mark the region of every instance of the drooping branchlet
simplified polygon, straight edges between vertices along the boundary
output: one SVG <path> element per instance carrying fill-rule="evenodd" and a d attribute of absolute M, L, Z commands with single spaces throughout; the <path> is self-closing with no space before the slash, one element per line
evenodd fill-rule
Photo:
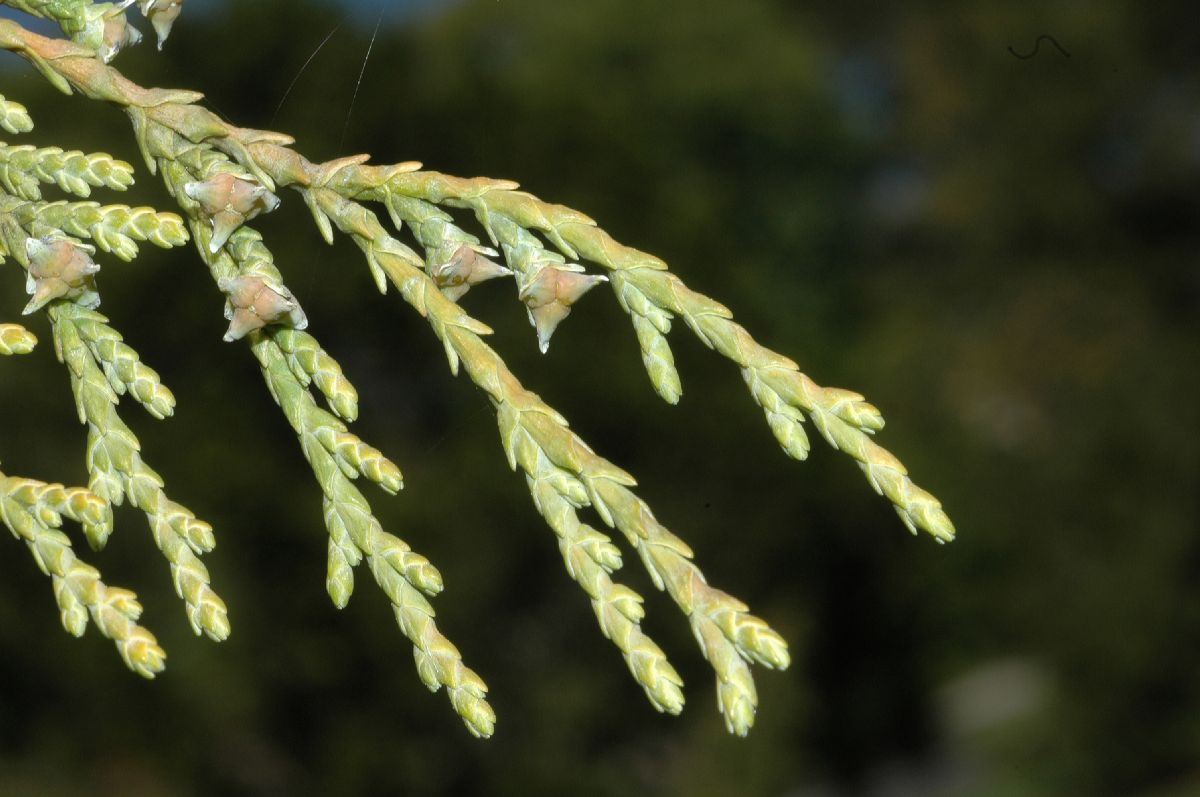
<path fill-rule="evenodd" d="M 143 152 L 190 214 L 193 232 L 205 245 L 200 252 L 227 297 L 228 341 L 276 324 L 249 339 L 273 396 L 296 432 L 324 494 L 329 543 L 327 588 L 339 608 L 350 598 L 354 567 L 364 560 L 393 605 L 401 630 L 412 642 L 421 679 L 432 689 L 444 687 L 473 734 L 490 736 L 495 722 L 484 684 L 436 627 L 428 597 L 441 590 L 441 577 L 428 561 L 385 531 L 352 480 L 360 476 L 392 492 L 400 488 L 400 470 L 344 427 L 356 412 L 356 395 L 332 359 L 303 329 L 307 322 L 257 231 L 237 228 L 279 204 L 274 185 L 300 189 L 327 241 L 337 229 L 358 243 L 381 291 L 390 285 L 431 324 L 456 372 L 460 366 L 494 404 L 509 464 L 525 472 L 535 504 L 557 536 L 568 572 L 590 596 L 603 632 L 614 642 L 656 708 L 676 714 L 683 707 L 682 680 L 642 629 L 641 597 L 610 577 L 622 562 L 612 539 L 583 522 L 578 513 L 589 507 L 635 549 L 653 580 L 682 610 L 718 679 L 718 702 L 730 731 L 745 735 L 754 719 L 758 699 L 749 664 L 783 669 L 791 662 L 785 641 L 737 599 L 709 585 L 686 543 L 666 528 L 633 490 L 636 481 L 581 440 L 562 417 L 523 386 L 483 338 L 490 330 L 454 303 L 475 283 L 513 273 L 543 350 L 576 301 L 606 277 L 586 275 L 580 262 L 607 270 L 621 308 L 630 315 L 654 386 L 667 401 L 678 401 L 682 389 L 666 337 L 678 318 L 708 346 L 738 365 L 780 443 L 796 459 L 808 452 L 807 419 L 832 445 L 858 460 L 873 487 L 891 500 L 907 525 L 948 541 L 955 530 L 936 499 L 913 484 L 902 464 L 869 437 L 882 427 L 882 416 L 858 394 L 818 386 L 793 361 L 759 345 L 722 304 L 690 289 L 657 258 L 616 242 L 585 214 L 540 200 L 509 181 L 465 179 L 420 170 L 418 165 L 369 166 L 365 155 L 318 165 L 304 161 L 286 136 L 233 127 L 196 105 L 199 94 L 145 90 L 94 62 L 90 53 L 68 55 L 61 63 L 86 60 L 87 70 L 65 70 L 49 48 L 14 24 L 0 19 L 0 47 L 27 55 L 53 83 L 122 104 L 133 118 Z M 72 367 L 77 403 L 95 441 L 88 458 L 93 490 L 103 502 L 120 503 L 124 494 L 148 513 L 195 628 L 221 639 L 229 632 L 223 604 L 212 592 L 198 554 L 212 547 L 211 529 L 165 498 L 156 475 L 140 459 L 136 439 L 116 414 L 116 393 L 127 391 L 160 416 L 170 404 L 144 369 L 78 303 L 52 303 L 56 350 Z M 160 216 L 134 209 L 24 202 L 20 224 L 59 229 L 127 258 L 136 254 L 133 238 L 175 246 L 187 237 Z M 183 0 L 136 0 L 164 40 Z M 398 229 L 403 220 L 425 257 L 390 235 L 363 202 L 384 202 Z M 498 254 L 458 225 L 446 209 L 471 210 L 509 268 L 490 260 Z M 22 108 L 0 98 L 0 126 L 10 130 L 26 127 Z M 318 406 L 309 385 L 315 384 L 339 418 Z M 14 330 L 3 335 L 26 347 L 33 344 Z M 93 4 L 81 0 L 61 19 Z"/>

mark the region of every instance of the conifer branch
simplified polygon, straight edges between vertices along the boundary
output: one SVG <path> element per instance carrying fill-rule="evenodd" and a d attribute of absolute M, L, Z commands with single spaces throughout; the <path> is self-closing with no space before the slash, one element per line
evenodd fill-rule
<path fill-rule="evenodd" d="M 13 146 L 0 143 L 0 185 L 10 194 L 25 200 L 39 200 L 43 198 L 38 183 L 55 184 L 62 190 L 75 196 L 88 197 L 93 187 L 102 187 L 120 191 L 133 184 L 132 166 L 105 153 L 86 154 L 77 150 L 65 151 L 57 147 L 35 147 L 28 145 Z"/>
<path fill-rule="evenodd" d="M 5 0 L 5 4 L 32 15 L 48 19 L 56 23 L 71 40 L 94 52 L 95 56 L 107 63 L 124 47 L 138 43 L 141 39 L 140 33 L 128 23 L 124 12 L 135 0 L 121 0 L 117 3 L 88 0 Z"/>
<path fill-rule="evenodd" d="M 155 418 L 161 420 L 171 416 L 174 410 L 175 398 L 169 389 L 161 383 L 159 376 L 154 370 L 142 363 L 136 351 L 124 343 L 121 334 L 110 326 L 103 315 L 74 305 L 70 310 L 73 325 L 81 340 L 87 347 L 96 363 L 100 366 L 113 390 L 120 396 L 127 392 Z"/>
<path fill-rule="evenodd" d="M 76 557 L 67 536 L 57 529 L 64 518 L 94 528 L 105 524 L 107 506 L 102 499 L 84 490 L 7 476 L 0 471 L 0 520 L 15 537 L 25 542 L 39 568 L 50 577 L 64 628 L 75 637 L 83 634 L 90 616 L 100 633 L 114 642 L 122 659 L 131 670 L 150 679 L 163 669 L 165 653 L 149 631 L 137 624 L 142 608 L 133 592 L 105 585 L 97 570 Z"/>
<path fill-rule="evenodd" d="M 163 479 L 142 459 L 139 441 L 117 412 L 118 396 L 79 327 L 93 320 L 78 317 L 79 309 L 71 302 L 53 304 L 49 309 L 58 357 L 68 367 L 80 419 L 89 428 L 88 451 L 89 488 L 111 505 L 121 505 L 126 498 L 146 515 L 155 543 L 169 563 L 176 592 L 186 602 L 188 619 L 196 634 L 204 633 L 216 642 L 225 639 L 230 631 L 225 602 L 211 589 L 209 572 L 198 556 L 211 550 L 215 544 L 211 527 L 165 494 Z M 89 539 L 98 547 L 106 542 L 106 536 L 94 536 Z"/>
<path fill-rule="evenodd" d="M 358 417 L 358 393 L 342 371 L 340 364 L 322 348 L 313 336 L 305 332 L 285 327 L 280 327 L 270 331 L 271 337 L 285 355 L 291 371 L 304 387 L 314 384 L 327 401 L 330 407 L 343 421 L 352 422 Z"/>
<path fill-rule="evenodd" d="M 187 242 L 187 234 L 179 216 L 173 213 L 162 213 L 148 207 L 131 207 L 123 205 L 102 206 L 95 202 L 32 202 L 0 194 L 0 212 L 13 219 L 22 227 L 33 230 L 55 230 L 77 238 L 94 240 L 98 248 L 125 261 L 131 261 L 138 253 L 137 242 L 149 242 L 164 249 L 179 246 Z"/>
<path fill-rule="evenodd" d="M 642 597 L 628 586 L 612 581 L 611 574 L 622 565 L 620 552 L 608 536 L 579 521 L 576 507 L 586 503 L 586 498 L 578 498 L 579 482 L 544 457 L 539 459 L 533 473 L 527 473 L 527 481 L 537 509 L 559 539 L 559 547 L 569 575 L 589 596 L 602 633 L 620 649 L 633 676 L 643 688 L 656 709 L 671 714 L 679 714 L 684 706 L 683 681 L 660 648 L 640 627 L 644 614 Z"/>
<path fill-rule="evenodd" d="M 608 269 L 620 304 L 634 319 L 646 367 L 659 393 L 669 401 L 678 398 L 678 379 L 665 340 L 672 317 L 681 317 L 701 341 L 739 366 L 755 401 L 763 408 L 773 433 L 788 455 L 800 460 L 806 458 L 810 446 L 801 424 L 805 412 L 830 445 L 856 458 L 873 488 L 892 502 L 904 523 L 913 533 L 922 528 L 942 543 L 953 538 L 954 528 L 938 501 L 908 478 L 906 468 L 890 453 L 868 438 L 884 426 L 881 413 L 855 392 L 820 386 L 803 373 L 793 361 L 758 344 L 723 305 L 688 288 L 660 259 L 616 242 L 590 218 L 565 206 L 549 204 L 512 186 L 486 179 L 466 180 L 438 174 L 411 171 L 393 176 L 387 187 L 390 191 L 439 203 L 472 209 L 493 238 L 513 236 L 513 226 L 545 235 L 566 257 L 584 259 Z"/>
<path fill-rule="evenodd" d="M 399 628 L 412 643 L 419 677 L 433 692 L 446 686 L 448 697 L 472 734 L 485 737 L 494 733 L 495 714 L 486 700 L 487 686 L 477 674 L 463 664 L 460 652 L 437 628 L 432 607 L 425 596 L 438 594 L 443 586 L 440 572 L 399 538 L 387 533 L 352 480 L 361 475 L 393 494 L 403 486 L 400 470 L 377 450 L 350 433 L 340 419 L 318 407 L 307 385 L 315 383 L 343 419 L 357 415 L 357 396 L 337 365 L 310 335 L 287 326 L 268 326 L 265 319 L 246 335 L 272 395 L 299 438 L 303 452 L 323 492 L 325 521 L 330 536 L 327 590 L 339 609 L 347 604 L 353 590 L 353 568 L 365 558 L 376 582 L 391 601 Z M 168 189 L 187 213 L 197 248 L 219 285 L 238 280 L 256 280 L 290 296 L 271 254 L 256 231 L 244 226 L 230 232 L 221 246 L 212 247 L 217 221 L 186 187 L 231 175 L 237 180 L 254 179 L 222 154 L 205 145 L 197 145 L 156 122 L 145 121 L 143 149 L 154 158 Z"/>
<path fill-rule="evenodd" d="M 142 459 L 139 441 L 117 412 L 119 396 L 127 392 L 153 415 L 162 419 L 172 414 L 175 398 L 101 314 L 90 311 L 100 302 L 91 278 L 100 269 L 91 260 L 88 250 L 68 235 L 89 235 L 112 251 L 131 257 L 137 252 L 131 236 L 169 247 L 186 241 L 186 233 L 178 216 L 119 206 L 100 207 L 97 203 L 67 203 L 22 200 L 0 193 L 0 255 L 11 256 L 27 271 L 29 292 L 34 296 L 25 312 L 45 307 L 52 324 L 56 354 L 67 367 L 80 421 L 88 428 L 87 464 L 90 490 L 105 503 L 103 523 L 84 525 L 91 545 L 102 548 L 112 530 L 111 505 L 121 505 L 126 498 L 147 516 L 154 541 L 170 564 L 175 591 L 186 603 L 188 619 L 195 632 L 219 641 L 230 634 L 226 605 L 210 586 L 210 575 L 198 556 L 215 545 L 211 527 L 165 495 L 163 479 Z"/>
<path fill-rule="evenodd" d="M 579 483 L 543 456 L 527 470 L 528 483 L 538 510 L 559 538 L 559 546 L 570 576 L 589 594 L 602 632 L 620 648 L 635 679 L 642 685 L 655 708 L 675 715 L 683 709 L 682 681 L 658 645 L 641 631 L 642 599 L 634 590 L 613 582 L 609 575 L 621 565 L 620 554 L 605 535 L 581 523 L 574 508 L 586 495 L 572 499 L 570 486 Z M 444 264 L 461 257 L 464 246 L 479 256 L 495 255 L 494 251 L 482 247 L 478 239 L 454 225 L 452 217 L 427 202 L 393 195 L 384 200 L 396 226 L 406 223 L 426 253 L 423 264 L 447 298 L 459 298 L 474 282 L 469 273 L 458 283 L 440 279 Z M 304 192 L 305 199 L 322 229 L 332 229 L 327 203 L 331 197 L 315 192 Z M 404 251 L 398 242 L 381 240 L 383 247 Z"/>
<path fill-rule="evenodd" d="M 370 210 L 323 187 L 302 189 L 310 193 L 309 204 L 330 219 L 336 228 L 351 236 L 373 266 L 384 272 L 409 304 L 428 320 L 445 347 L 454 371 L 462 363 L 473 382 L 488 394 L 496 409 L 509 462 L 525 471 L 534 487 L 545 459 L 579 484 L 573 499 L 580 506 L 593 505 L 607 524 L 616 526 L 638 552 L 659 589 L 665 589 L 689 619 L 698 643 L 717 673 L 719 704 L 731 732 L 745 736 L 752 724 L 758 699 L 746 660 L 784 669 L 790 662 L 785 642 L 761 620 L 747 613 L 747 606 L 709 585 L 691 560 L 692 550 L 655 520 L 648 507 L 627 488 L 636 483 L 631 476 L 597 455 L 570 430 L 563 418 L 518 382 L 499 357 L 479 336 L 489 331 L 439 292 L 431 278 L 421 268 L 422 260 L 387 233 Z M 658 706 L 675 706 L 674 699 L 657 699 L 652 690 L 665 687 L 644 683 Z"/>
<path fill-rule="evenodd" d="M 280 187 L 298 190 L 327 242 L 339 231 L 357 243 L 380 292 L 392 285 L 429 324 L 444 347 L 453 373 L 461 367 L 493 403 L 510 467 L 523 470 L 536 507 L 556 535 L 569 574 L 588 593 L 603 633 L 614 642 L 656 708 L 675 714 L 682 708 L 681 680 L 658 646 L 641 631 L 641 598 L 610 578 L 622 561 L 610 538 L 580 521 L 577 510 L 590 506 L 635 549 L 655 584 L 678 604 L 717 677 L 718 703 L 730 731 L 744 736 L 753 722 L 758 699 L 749 664 L 783 669 L 790 663 L 785 641 L 737 599 L 709 585 L 685 543 L 662 525 L 633 490 L 634 478 L 593 451 L 542 398 L 525 389 L 483 337 L 491 330 L 454 303 L 471 287 L 491 278 L 513 275 L 543 350 L 576 301 L 599 282 L 609 281 L 633 323 L 646 369 L 657 392 L 671 404 L 681 397 L 680 378 L 666 337 L 678 317 L 708 346 L 736 364 L 781 446 L 795 459 L 805 459 L 811 446 L 802 422 L 807 418 L 829 443 L 856 459 L 873 487 L 890 500 L 910 530 L 924 529 L 940 542 L 952 539 L 955 529 L 935 498 L 911 482 L 903 465 L 870 437 L 884 425 L 879 411 L 855 392 L 819 386 L 791 360 L 757 343 L 722 304 L 690 289 L 656 257 L 620 244 L 583 213 L 520 192 L 515 182 L 428 173 L 412 162 L 372 167 L 362 155 L 314 165 L 293 149 L 288 135 L 235 127 L 199 106 L 195 92 L 142 88 L 104 64 L 121 45 L 124 5 L 104 12 L 111 25 L 100 44 L 87 25 L 99 8 L 84 0 L 3 0 L 9 5 L 56 18 L 75 42 L 40 37 L 12 22 L 0 20 L 0 47 L 23 55 L 59 89 L 114 103 L 129 114 L 141 154 L 185 212 L 197 249 L 226 298 L 227 340 L 247 338 L 272 395 L 295 432 L 322 491 L 329 538 L 328 591 L 337 606 L 345 606 L 353 588 L 352 569 L 365 558 L 414 648 L 419 676 L 433 690 L 444 687 L 473 734 L 489 736 L 495 723 L 483 683 L 436 627 L 427 598 L 443 586 L 435 568 L 382 527 L 353 480 L 361 475 L 392 493 L 402 488 L 399 468 L 345 427 L 357 414 L 357 395 L 334 359 L 304 329 L 308 322 L 259 235 L 246 223 L 278 206 Z M 135 462 L 136 441 L 115 415 L 116 394 L 126 389 L 158 415 L 169 413 L 169 395 L 101 317 L 87 314 L 96 301 L 89 268 L 77 257 L 71 269 L 31 271 L 32 308 L 48 304 L 58 350 L 71 367 L 82 419 L 120 456 L 92 457 L 93 489 L 103 498 L 119 501 Z M 136 254 L 136 240 L 176 246 L 188 237 L 181 219 L 146 208 L 32 201 L 41 181 L 84 191 L 116 167 L 80 154 L 10 148 L 7 182 L 0 170 L 0 207 L 0 238 L 25 266 L 13 236 L 44 236 L 28 246 L 82 248 L 81 237 L 126 259 Z M 408 226 L 422 254 L 395 239 L 363 202 L 382 202 L 397 227 Z M 141 11 L 168 27 L 180 11 L 178 0 L 140 0 Z M 472 210 L 492 246 L 458 225 L 444 207 Z M 0 127 L 26 130 L 23 108 L 0 97 Z M 17 330 L 7 333 L 14 351 L 33 345 Z M 317 406 L 312 386 L 324 396 L 333 414 Z M 607 275 L 587 275 L 583 263 L 597 264 Z M 488 259 L 502 254 L 506 267 Z"/>

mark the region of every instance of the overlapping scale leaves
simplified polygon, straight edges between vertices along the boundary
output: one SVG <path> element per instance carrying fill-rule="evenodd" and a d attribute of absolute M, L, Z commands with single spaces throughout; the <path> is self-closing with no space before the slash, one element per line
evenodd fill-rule
<path fill-rule="evenodd" d="M 90 617 L 102 633 L 114 640 L 126 665 L 148 677 L 162 670 L 165 655 L 151 634 L 136 624 L 142 609 L 131 592 L 104 585 L 95 569 L 76 558 L 65 534 L 60 529 L 63 517 L 78 521 L 91 547 L 102 548 L 113 531 L 113 507 L 127 501 L 145 514 L 153 540 L 167 561 L 174 587 L 185 603 L 186 615 L 195 632 L 220 641 L 231 632 L 225 604 L 211 587 L 209 574 L 200 557 L 215 546 L 212 528 L 166 494 L 163 478 L 143 459 L 140 442 L 119 413 L 120 399 L 127 395 L 161 420 L 173 414 L 176 398 L 105 317 L 95 310 L 99 303 L 97 248 L 127 260 L 137 256 L 139 241 L 172 248 L 189 240 L 179 215 L 123 205 L 44 199 L 43 185 L 86 197 L 95 188 L 121 191 L 133 184 L 132 166 L 105 154 L 87 154 L 50 147 L 0 145 L 0 258 L 25 269 L 31 301 L 25 312 L 43 311 L 50 322 L 56 356 L 66 367 L 78 417 L 87 430 L 85 457 L 90 484 L 86 490 L 6 477 L 2 480 L 5 525 L 28 544 L 39 566 L 51 577 L 66 629 L 80 635 Z M 23 327 L 0 324 L 0 354 L 18 354 L 32 351 L 37 339 Z M 11 132 L 29 132 L 33 124 L 21 105 L 0 99 L 0 126 Z"/>
<path fill-rule="evenodd" d="M 129 169 L 107 155 L 0 145 L 0 241 L 28 269 L 28 254 L 15 248 L 24 236 L 43 236 L 40 252 L 87 245 L 129 260 L 143 241 L 174 247 L 191 235 L 226 300 L 227 340 L 246 339 L 322 490 L 328 541 L 327 589 L 336 606 L 346 606 L 354 587 L 354 568 L 365 562 L 392 605 L 399 628 L 413 644 L 418 674 L 433 691 L 443 687 L 472 734 L 491 735 L 495 721 L 482 679 L 463 664 L 459 650 L 438 631 L 429 597 L 443 589 L 440 573 L 404 542 L 384 530 L 354 482 L 363 477 L 393 494 L 403 486 L 400 471 L 387 457 L 348 430 L 358 411 L 358 395 L 335 360 L 305 328 L 307 320 L 262 239 L 247 223 L 279 206 L 282 188 L 297 189 L 327 242 L 340 232 L 357 244 L 381 293 L 392 287 L 432 327 L 455 374 L 462 370 L 493 404 L 508 465 L 523 472 L 535 507 L 555 536 L 568 574 L 588 596 L 602 633 L 613 642 L 655 709 L 678 714 L 684 703 L 681 677 L 642 628 L 644 599 L 614 578 L 624 562 L 616 543 L 581 514 L 589 508 L 637 554 L 655 586 L 680 607 L 716 676 L 717 704 L 730 731 L 744 736 L 754 722 L 758 699 L 750 665 L 784 669 L 791 662 L 785 641 L 742 602 L 708 583 L 688 545 L 665 526 L 634 491 L 636 480 L 581 441 L 561 415 L 522 385 L 484 338 L 491 330 L 456 304 L 472 289 L 511 276 L 542 351 L 582 298 L 606 281 L 630 319 L 650 381 L 663 400 L 678 403 L 683 387 L 667 337 L 680 319 L 704 344 L 735 364 L 776 439 L 791 458 L 806 459 L 811 445 L 807 425 L 858 462 L 872 487 L 890 500 L 907 528 L 950 541 L 955 529 L 937 499 L 913 483 L 903 465 L 872 438 L 884 426 L 880 411 L 855 392 L 818 385 L 794 361 L 759 344 L 720 302 L 689 289 L 659 258 L 619 243 L 584 213 L 542 201 L 506 180 L 460 178 L 424 170 L 415 162 L 373 167 L 363 154 L 315 165 L 296 152 L 286 135 L 235 127 L 199 106 L 194 92 L 140 88 L 103 64 L 132 39 L 120 6 L 100 12 L 85 0 L 16 0 L 8 4 L 58 21 L 77 48 L 52 50 L 14 23 L 0 20 L 0 46 L 25 56 L 57 87 L 122 105 L 132 120 L 139 149 L 189 218 L 118 205 L 41 200 L 42 187 L 51 184 L 84 197 L 95 187 L 122 188 Z M 118 396 L 130 395 L 157 416 L 168 416 L 174 399 L 93 306 L 95 272 L 76 258 L 74 268 L 31 268 L 30 285 L 48 300 L 58 354 L 69 366 L 81 418 L 89 427 L 89 470 L 99 514 L 83 523 L 92 542 L 103 543 L 109 517 L 103 509 L 127 496 L 147 510 L 167 558 L 210 548 L 209 530 L 161 494 L 161 480 L 140 461 L 136 440 L 115 414 Z M 181 9 L 180 0 L 139 0 L 163 41 Z M 194 571 L 178 583 L 195 624 L 215 615 L 201 606 L 204 581 Z M 17 133 L 30 127 L 24 107 L 0 97 L 0 128 Z M 22 328 L 0 325 L 0 353 L 28 351 L 35 342 Z M 366 203 L 380 203 L 393 224 L 390 231 Z M 80 611 L 70 604 L 63 621 L 75 629 Z M 480 233 L 467 230 L 459 217 L 474 215 Z M 105 13 L 105 34 L 97 39 L 96 18 Z M 408 233 L 418 249 L 399 240 Z"/>

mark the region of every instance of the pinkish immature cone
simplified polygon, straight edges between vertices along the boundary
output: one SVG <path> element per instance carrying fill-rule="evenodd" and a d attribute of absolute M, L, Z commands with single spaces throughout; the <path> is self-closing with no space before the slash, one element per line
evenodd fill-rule
<path fill-rule="evenodd" d="M 28 315 L 43 307 L 51 301 L 61 298 L 80 298 L 80 303 L 90 309 L 99 305 L 99 297 L 94 288 L 94 276 L 101 268 L 90 257 L 93 249 L 61 237 L 49 236 L 40 239 L 32 238 L 26 240 L 26 251 L 29 261 L 26 289 L 32 298 L 23 310 L 23 314 Z"/>
<path fill-rule="evenodd" d="M 227 242 L 229 238 L 241 225 L 263 213 L 268 213 L 276 209 L 280 203 L 279 198 L 262 186 L 227 172 L 221 172 L 202 182 L 189 182 L 184 185 L 184 193 L 199 204 L 212 223 L 212 235 L 209 245 L 210 252 L 215 253 Z"/>
<path fill-rule="evenodd" d="M 225 318 L 231 322 L 223 340 L 230 342 L 240 339 L 250 332 L 274 324 L 286 324 L 296 329 L 307 328 L 307 318 L 295 298 L 286 287 L 270 284 L 257 276 L 243 276 L 234 278 L 221 278 L 217 285 L 227 296 Z"/>
<path fill-rule="evenodd" d="M 143 15 L 150 21 L 156 32 L 158 39 L 158 49 L 161 51 L 174 23 L 181 13 L 183 0 L 140 0 L 140 9 Z"/>
<path fill-rule="evenodd" d="M 559 324 L 569 315 L 572 305 L 596 285 L 607 281 L 607 277 L 591 275 L 545 266 L 533 278 L 519 294 L 519 298 L 526 304 L 531 324 L 536 328 L 541 353 L 547 353 L 550 339 Z"/>
<path fill-rule="evenodd" d="M 97 53 L 105 64 L 111 62 L 120 51 L 126 47 L 138 44 L 142 38 L 141 33 L 127 22 L 126 18 L 119 8 L 104 19 L 103 26 L 103 38 Z"/>
<path fill-rule="evenodd" d="M 452 301 L 457 301 L 473 286 L 488 280 L 513 275 L 510 270 L 492 261 L 479 249 L 463 243 L 454 253 L 447 262 L 433 265 L 429 272 L 445 296 Z M 484 250 L 488 253 L 495 254 L 494 250 Z"/>

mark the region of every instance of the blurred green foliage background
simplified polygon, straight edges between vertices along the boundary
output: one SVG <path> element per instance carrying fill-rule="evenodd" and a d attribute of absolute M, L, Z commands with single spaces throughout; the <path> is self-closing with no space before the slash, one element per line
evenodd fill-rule
<path fill-rule="evenodd" d="M 147 45 L 123 54 L 117 65 L 140 83 L 197 89 L 238 125 L 285 130 L 313 160 L 366 151 L 382 163 L 415 158 L 443 172 L 517 178 L 528 190 L 589 212 L 620 240 L 664 257 L 691 286 L 722 299 L 763 342 L 792 356 L 819 382 L 861 390 L 891 421 L 880 438 L 949 509 L 961 538 L 945 548 L 909 535 L 848 459 L 819 443 L 803 465 L 779 453 L 735 370 L 681 330 L 673 337 L 686 391 L 677 409 L 657 401 L 640 367 L 633 331 L 606 291 L 585 298 L 543 358 L 509 284 L 488 283 L 465 298 L 516 372 L 602 452 L 637 475 L 657 515 L 692 544 L 712 581 L 746 600 L 792 642 L 796 662 L 788 673 L 761 673 L 759 723 L 747 741 L 724 734 L 707 669 L 677 612 L 629 562 L 629 582 L 650 597 L 648 625 L 688 682 L 689 709 L 677 720 L 655 715 L 601 634 L 518 477 L 507 470 L 486 399 L 448 371 L 434 336 L 395 296 L 378 296 L 353 246 L 325 247 L 298 200 L 258 223 L 324 345 L 340 359 L 364 398 L 359 432 L 402 465 L 408 487 L 397 499 L 371 498 L 386 525 L 441 567 L 448 589 L 436 602 L 443 629 L 491 686 L 500 726 L 491 742 L 471 740 L 442 698 L 424 691 L 382 596 L 365 582 L 340 614 L 324 595 L 325 541 L 317 488 L 244 346 L 222 344 L 221 298 L 193 252 L 147 252 L 132 265 L 105 259 L 102 308 L 181 399 L 177 417 L 163 424 L 124 410 L 173 496 L 215 525 L 219 546 L 206 560 L 231 610 L 234 636 L 220 647 L 192 637 L 140 516 L 122 509 L 110 548 L 90 557 L 113 583 L 136 588 L 170 657 L 167 673 L 150 685 L 129 674 L 98 634 L 74 641 L 61 631 L 48 584 L 15 542 L 0 547 L 0 795 L 573 794 L 826 795 L 1200 795 L 1200 409 L 1196 368 L 1200 310 L 1200 43 L 1186 3 L 859 3 L 480 0 L 403 10 L 398 3 L 191 2 L 162 55 Z M 41 318 L 39 353 L 0 367 L 0 455 L 10 473 L 83 484 L 83 434 Z M 39 76 L 10 56 L 0 67 L 0 90 L 34 112 L 33 142 L 112 152 L 142 167 L 124 117 L 114 109 L 53 95 Z M 14 319 L 24 302 L 22 274 L 0 269 L 0 317 Z M 161 186 L 142 169 L 133 200 L 170 208 Z M 378 7 L 388 11 L 357 89 Z M 1061 43 L 1024 60 L 1041 33 Z M 300 66 L 336 26 L 306 72 Z"/>

